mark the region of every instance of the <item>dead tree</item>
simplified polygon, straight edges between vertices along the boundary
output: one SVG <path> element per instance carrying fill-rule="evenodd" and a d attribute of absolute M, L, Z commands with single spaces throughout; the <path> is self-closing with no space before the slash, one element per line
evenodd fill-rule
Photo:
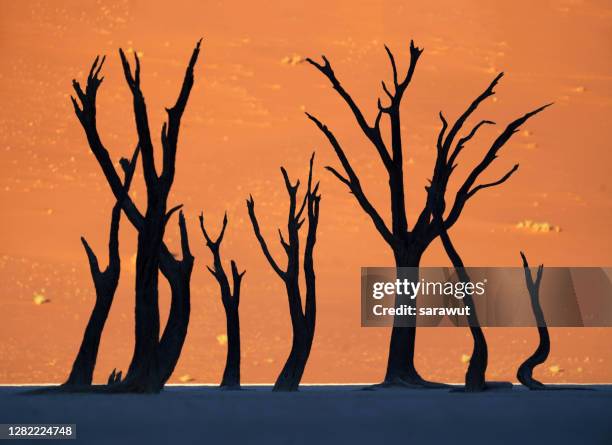
<path fill-rule="evenodd" d="M 221 388 L 230 389 L 240 389 L 240 366 L 241 352 L 240 335 L 239 310 L 241 283 L 243 277 L 246 271 L 239 272 L 234 260 L 231 260 L 231 268 L 233 283 L 233 290 L 231 287 L 221 261 L 220 250 L 221 245 L 227 225 L 227 214 L 225 214 L 223 221 L 223 225 L 219 235 L 216 240 L 212 240 L 205 229 L 203 213 L 199 216 L 201 230 L 206 241 L 207 246 L 213 255 L 213 267 L 206 266 L 207 268 L 217 281 L 220 287 L 221 297 L 226 316 L 227 342 L 227 352 L 226 363 L 221 383 Z"/>
<path fill-rule="evenodd" d="M 311 114 L 306 114 L 325 136 L 333 148 L 342 166 L 344 174 L 331 166 L 325 167 L 347 187 L 365 213 L 369 216 L 378 232 L 393 251 L 396 267 L 406 267 L 417 268 L 424 252 L 435 238 L 440 235 L 439 225 L 432 218 L 432 206 L 427 201 L 412 227 L 409 226 L 405 208 L 403 162 L 403 146 L 400 115 L 402 98 L 413 77 L 422 49 L 417 48 L 411 41 L 409 65 L 405 75 L 400 77 L 394 56 L 390 50 L 385 46 L 391 65 L 393 77 L 393 89 L 388 88 L 386 82 L 381 83 L 390 105 L 386 106 L 378 99 L 376 117 L 371 125 L 359 107 L 337 78 L 327 58 L 323 55 L 323 64 L 307 59 L 309 63 L 315 67 L 330 81 L 333 88 L 348 106 L 355 118 L 359 127 L 376 150 L 387 172 L 391 207 L 390 211 L 391 229 L 367 197 L 361 185 L 359 178 L 340 143 L 328 127 Z M 447 124 L 442 115 L 443 127 L 438 139 L 438 150 L 431 190 L 444 195 L 448 178 L 454 167 L 454 161 L 466 142 L 470 140 L 481 126 L 492 122 L 482 121 L 454 145 L 455 140 L 463 125 L 483 100 L 494 94 L 493 89 L 503 74 L 499 74 L 480 96 L 474 101 L 450 128 L 448 135 L 444 134 Z M 425 381 L 417 372 L 414 362 L 416 327 L 404 327 L 394 326 L 391 335 L 387 367 L 384 385 L 416 385 L 428 387 L 439 387 L 440 385 Z M 479 190 L 503 182 L 514 172 L 516 167 L 500 180 L 489 184 L 474 185 L 479 176 L 495 158 L 498 150 L 503 146 L 522 123 L 546 107 L 542 107 L 511 123 L 495 141 L 486 156 L 468 177 L 459 192 L 450 213 L 443 222 L 445 228 L 449 229 L 457 221 L 467 200 Z M 389 119 L 390 146 L 384 141 L 381 125 L 383 116 Z M 418 281 L 418 276 L 411 276 L 410 279 Z M 409 300 L 395 302 L 409 304 Z M 453 145 L 454 149 L 449 157 L 449 153 Z"/>
<path fill-rule="evenodd" d="M 468 321 L 470 332 L 473 338 L 473 350 L 465 377 L 465 392 L 479 392 L 487 389 L 487 383 L 485 380 L 485 376 L 488 363 L 488 349 L 485 337 L 480 325 L 472 296 L 467 293 L 462 300 L 464 305 L 470 309 L 468 317 Z M 441 215 L 434 210 L 434 218 L 438 221 L 440 228 L 440 237 L 446 252 L 454 267 L 460 282 L 467 283 L 472 282 L 461 258 L 454 246 L 443 223 Z"/>
<path fill-rule="evenodd" d="M 121 382 L 121 390 L 140 392 L 158 392 L 163 386 L 164 355 L 160 356 L 158 290 L 158 274 L 160 267 L 163 274 L 171 273 L 173 257 L 163 243 L 165 228 L 171 215 L 182 206 L 167 209 L 167 199 L 174 180 L 177 145 L 181 120 L 194 80 L 193 72 L 200 50 L 200 42 L 198 42 L 189 62 L 178 98 L 174 106 L 167 109 L 168 119 L 162 126 L 161 141 L 163 152 L 162 172 L 159 176 L 156 169 L 145 101 L 140 86 L 140 60 L 135 52 L 135 68 L 133 73 L 122 49 L 120 55 L 125 77 L 133 98 L 133 106 L 139 145 L 142 155 L 142 164 L 147 193 L 147 207 L 144 215 L 139 211 L 123 188 L 109 155 L 98 133 L 96 121 L 96 94 L 103 79 L 99 76 L 105 58 L 96 58 L 89 73 L 85 91 L 75 79 L 73 86 L 78 99 L 72 98 L 75 112 L 85 132 L 90 148 L 95 156 L 117 200 L 121 202 L 126 215 L 138 232 L 136 271 L 135 349 L 125 380 Z M 189 299 L 188 295 L 180 296 Z"/>
<path fill-rule="evenodd" d="M 519 252 L 522 258 L 525 275 L 527 289 L 530 297 L 531 305 L 534 314 L 539 336 L 539 343 L 537 348 L 533 354 L 522 363 L 518 369 L 517 377 L 520 382 L 531 390 L 537 390 L 546 389 L 546 385 L 533 378 L 533 371 L 535 367 L 543 363 L 547 360 L 550 350 L 550 339 L 547 326 L 539 299 L 539 293 L 540 285 L 543 274 L 543 264 L 539 265 L 537 271 L 535 281 L 530 270 L 527 259 L 523 252 Z"/>
<path fill-rule="evenodd" d="M 314 156 L 313 152 L 310 163 L 307 190 L 299 208 L 297 196 L 300 180 L 293 186 L 286 171 L 282 166 L 281 170 L 289 197 L 289 207 L 287 227 L 288 235 L 287 242 L 281 230 L 278 230 L 281 244 L 287 256 L 287 265 L 285 271 L 281 268 L 273 257 L 261 232 L 255 213 L 255 204 L 252 196 L 247 201 L 247 207 L 255 235 L 265 256 L 272 268 L 284 283 L 287 294 L 293 334 L 291 351 L 285 364 L 274 385 L 273 391 L 297 391 L 310 353 L 314 336 L 316 316 L 316 292 L 313 256 L 316 239 L 316 233 L 319 217 L 319 209 L 321 197 L 318 193 L 319 183 L 312 187 L 312 175 Z M 299 231 L 307 218 L 308 224 L 303 261 L 303 265 L 306 287 L 305 304 L 303 306 L 299 280 L 300 258 L 300 246 Z M 306 209 L 306 218 L 301 217 Z"/>
<path fill-rule="evenodd" d="M 97 256 L 84 237 L 80 238 L 85 250 L 89 264 L 96 295 L 96 300 L 85 330 L 79 350 L 74 362 L 68 379 L 63 386 L 70 387 L 87 386 L 91 385 L 101 337 L 114 297 L 118 285 L 120 274 L 120 266 L 119 243 L 118 237 L 122 203 L 117 201 L 112 210 L 108 249 L 108 265 L 102 272 Z M 139 151 L 138 146 L 130 162 L 123 157 L 120 163 L 124 170 L 125 177 L 124 182 L 124 190 L 128 192 L 134 172 Z"/>

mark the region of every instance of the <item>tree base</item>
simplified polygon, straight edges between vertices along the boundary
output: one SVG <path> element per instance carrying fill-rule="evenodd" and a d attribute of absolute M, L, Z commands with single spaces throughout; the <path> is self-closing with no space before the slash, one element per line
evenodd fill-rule
<path fill-rule="evenodd" d="M 401 389 L 443 389 L 450 388 L 453 386 L 438 382 L 433 382 L 425 380 L 420 377 L 414 377 L 409 379 L 397 377 L 395 378 L 386 380 L 378 384 L 371 385 L 367 387 L 363 388 L 363 390 L 370 390 L 372 391 L 382 389 L 390 389 L 394 388 Z"/>
<path fill-rule="evenodd" d="M 486 381 L 483 388 L 468 388 L 464 386 L 462 387 L 452 389 L 451 392 L 471 393 L 475 393 L 495 391 L 503 391 L 512 390 L 514 386 L 512 382 L 504 381 Z"/>

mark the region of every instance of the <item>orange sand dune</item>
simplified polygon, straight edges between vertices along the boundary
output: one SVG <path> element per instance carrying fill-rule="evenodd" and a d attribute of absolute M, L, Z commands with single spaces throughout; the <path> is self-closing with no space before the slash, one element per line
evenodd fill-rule
<path fill-rule="evenodd" d="M 452 233 L 467 265 L 519 265 L 518 249 L 525 249 L 531 261 L 551 265 L 611 265 L 612 259 L 609 128 L 612 87 L 610 48 L 612 9 L 607 1 L 409 2 L 273 2 L 269 4 L 179 1 L 172 4 L 131 0 L 86 2 L 73 1 L 3 3 L 0 18 L 0 97 L 0 203 L 3 209 L 0 252 L 0 383 L 59 382 L 66 376 L 95 297 L 79 236 L 84 234 L 102 258 L 113 199 L 74 116 L 69 99 L 72 77 L 83 79 L 96 53 L 108 55 L 98 106 L 99 131 L 115 159 L 130 154 L 136 140 L 129 93 L 120 70 L 117 48 L 141 53 L 143 84 L 155 137 L 165 116 L 162 108 L 175 100 L 189 53 L 198 37 L 204 36 L 203 53 L 181 131 L 176 182 L 170 204 L 184 203 L 196 262 L 192 285 L 192 318 L 187 342 L 172 381 L 217 382 L 225 359 L 224 317 L 216 283 L 204 268 L 211 260 L 197 227 L 197 214 L 203 209 L 213 230 L 227 209 L 230 220 L 222 254 L 247 269 L 242 296 L 243 381 L 273 382 L 290 347 L 290 333 L 286 299 L 280 284 L 263 257 L 250 228 L 244 201 L 250 192 L 256 199 L 260 221 L 278 257 L 275 228 L 283 223 L 287 203 L 278 166 L 283 164 L 294 178 L 305 175 L 310 152 L 317 150 L 317 170 L 323 195 L 316 259 L 319 293 L 318 325 L 312 354 L 304 379 L 308 382 L 356 382 L 380 380 L 385 370 L 388 330 L 359 327 L 359 267 L 392 265 L 389 251 L 348 192 L 321 166 L 338 164 L 330 147 L 302 112 L 313 112 L 334 129 L 362 178 L 365 191 L 384 216 L 388 214 L 386 180 L 376 153 L 357 129 L 348 110 L 320 74 L 302 61 L 304 56 L 328 55 L 339 78 L 372 119 L 382 79 L 391 78 L 383 43 L 393 48 L 401 68 L 405 70 L 409 38 L 425 49 L 402 108 L 406 154 L 406 194 L 410 223 L 424 203 L 424 186 L 432 168 L 439 109 L 454 118 L 500 70 L 507 72 L 494 99 L 483 106 L 476 118 L 494 119 L 499 125 L 483 131 L 461 157 L 457 177 L 462 177 L 506 121 L 551 100 L 555 105 L 528 124 L 504 149 L 489 174 L 494 178 L 519 161 L 521 170 L 504 187 L 483 193 L 470 204 Z M 538 369 L 538 378 L 553 382 L 612 382 L 612 333 L 607 329 L 554 329 L 550 360 Z M 102 342 L 95 379 L 102 382 L 113 368 L 127 368 L 133 341 L 133 279 L 134 231 L 122 220 L 122 279 Z M 461 381 L 472 342 L 465 329 L 420 329 L 417 338 L 417 366 L 430 379 Z M 534 347 L 537 333 L 532 329 L 490 329 L 490 379 L 512 379 L 517 365 Z M 447 265 L 448 261 L 437 241 L 424 258 L 424 265 Z M 524 220 L 550 223 L 561 231 L 536 232 L 516 226 Z M 134 189 L 136 201 L 143 204 L 142 174 L 138 172 Z M 177 249 L 178 230 L 171 222 L 167 242 Z M 168 289 L 162 289 L 164 315 L 167 310 Z M 32 300 L 37 296 L 50 302 L 38 305 Z"/>

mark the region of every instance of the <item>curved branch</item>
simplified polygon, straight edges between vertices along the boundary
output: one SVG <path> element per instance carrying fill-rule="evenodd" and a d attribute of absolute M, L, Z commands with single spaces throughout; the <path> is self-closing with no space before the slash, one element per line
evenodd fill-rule
<path fill-rule="evenodd" d="M 286 274 L 278 265 L 271 254 L 268 248 L 265 240 L 262 234 L 256 217 L 254 208 L 255 204 L 252 195 L 247 201 L 246 200 L 248 212 L 253 228 L 254 232 L 262 250 L 266 258 L 273 269 L 284 281 Z"/>

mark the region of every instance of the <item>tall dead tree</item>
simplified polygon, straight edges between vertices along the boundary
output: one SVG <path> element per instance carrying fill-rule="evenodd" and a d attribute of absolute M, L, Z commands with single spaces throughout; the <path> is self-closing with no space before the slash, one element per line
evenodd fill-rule
<path fill-rule="evenodd" d="M 531 390 L 537 390 L 546 389 L 546 385 L 533 378 L 533 371 L 535 367 L 543 363 L 547 360 L 550 350 L 550 339 L 547 326 L 540 302 L 539 295 L 539 291 L 544 268 L 543 264 L 538 265 L 535 281 L 533 277 L 526 257 L 524 253 L 520 252 L 522 258 L 527 289 L 530 297 L 531 306 L 534 314 L 539 336 L 539 343 L 537 348 L 532 355 L 523 362 L 518 369 L 517 377 L 520 382 Z"/>
<path fill-rule="evenodd" d="M 132 94 L 134 112 L 147 194 L 147 207 L 144 214 L 140 213 L 122 186 L 109 155 L 98 133 L 96 121 L 96 95 L 103 78 L 98 77 L 105 59 L 96 58 L 89 73 L 85 91 L 75 79 L 72 83 L 78 99 L 72 98 L 75 112 L 85 132 L 90 148 L 95 156 L 117 200 L 121 202 L 126 215 L 138 232 L 136 267 L 135 350 L 125 380 L 121 382 L 121 390 L 140 392 L 158 392 L 164 386 L 163 370 L 165 366 L 159 352 L 160 343 L 159 334 L 160 328 L 158 298 L 158 274 L 160 267 L 164 275 L 171 273 L 173 257 L 163 243 L 165 228 L 170 216 L 182 206 L 167 209 L 167 199 L 174 180 L 177 147 L 180 124 L 194 81 L 193 71 L 200 51 L 200 42 L 198 42 L 189 62 L 178 98 L 174 106 L 167 109 L 168 119 L 162 126 L 161 141 L 163 152 L 162 172 L 159 176 L 156 169 L 145 101 L 140 86 L 140 60 L 135 52 L 135 68 L 133 74 L 124 52 L 119 50 L 125 78 Z M 189 295 L 181 295 L 184 300 Z"/>
<path fill-rule="evenodd" d="M 206 241 L 207 246 L 213 255 L 213 267 L 206 266 L 207 268 L 217 281 L 220 287 L 221 297 L 226 316 L 227 349 L 226 363 L 220 387 L 228 389 L 240 389 L 240 363 L 241 355 L 239 310 L 241 283 L 243 277 L 246 271 L 239 272 L 234 260 L 231 260 L 231 270 L 233 282 L 233 290 L 230 284 L 221 261 L 220 249 L 227 225 L 227 214 L 224 216 L 222 228 L 218 237 L 215 241 L 209 236 L 205 228 L 203 213 L 199 216 L 201 230 Z"/>
<path fill-rule="evenodd" d="M 312 176 L 314 157 L 314 152 L 310 160 L 307 190 L 299 208 L 297 197 L 300 181 L 292 185 L 286 170 L 281 166 L 281 170 L 289 198 L 289 207 L 287 227 L 288 241 L 286 241 L 281 230 L 278 230 L 281 244 L 287 256 L 287 265 L 285 271 L 281 268 L 273 257 L 261 232 L 255 213 L 255 204 L 252 196 L 247 201 L 247 207 L 254 232 L 264 254 L 272 268 L 284 283 L 287 294 L 293 334 L 291 350 L 289 356 L 274 385 L 273 391 L 297 391 L 310 353 L 314 336 L 316 316 L 316 295 L 315 276 L 313 256 L 316 239 L 316 234 L 319 218 L 319 209 L 321 197 L 318 193 L 319 183 L 312 187 Z M 306 287 L 305 303 L 303 306 L 299 281 L 300 259 L 300 245 L 299 231 L 307 219 L 308 225 L 303 260 L 303 265 Z M 301 217 L 306 209 L 306 218 Z"/>
<path fill-rule="evenodd" d="M 360 129 L 374 147 L 387 172 L 389 183 L 391 229 L 365 194 L 359 179 L 342 146 L 330 129 L 314 116 L 307 114 L 325 136 L 333 148 L 344 170 L 344 175 L 333 167 L 326 167 L 336 178 L 346 185 L 361 207 L 370 218 L 378 232 L 393 251 L 396 267 L 417 268 L 424 252 L 435 238 L 440 235 L 439 225 L 432 217 L 433 204 L 429 201 L 440 194 L 444 195 L 448 178 L 455 167 L 454 161 L 466 142 L 470 140 L 481 126 L 492 122 L 483 120 L 455 144 L 455 139 L 465 123 L 483 100 L 494 94 L 493 89 L 502 75 L 497 76 L 487 89 L 470 105 L 445 134 L 448 126 L 442 115 L 443 127 L 438 139 L 438 148 L 432 183 L 426 202 L 412 227 L 409 226 L 405 208 L 403 162 L 403 145 L 401 128 L 400 111 L 403 96 L 413 77 L 417 63 L 423 51 L 411 41 L 409 66 L 404 75 L 400 77 L 394 55 L 385 45 L 392 69 L 393 89 L 382 81 L 382 88 L 390 104 L 386 106 L 378 99 L 376 117 L 371 125 L 358 105 L 337 78 L 327 58 L 323 56 L 323 64 L 307 59 L 309 63 L 315 67 L 330 81 L 333 88 L 348 106 L 355 118 Z M 384 384 L 388 385 L 436 387 L 441 385 L 425 381 L 417 372 L 414 362 L 416 327 L 406 327 L 394 326 L 391 335 L 387 367 Z M 495 158 L 498 150 L 504 145 L 523 122 L 544 108 L 544 106 L 511 123 L 495 141 L 484 159 L 476 166 L 459 191 L 450 213 L 442 223 L 447 230 L 457 221 L 465 204 L 477 191 L 503 182 L 515 171 L 516 166 L 500 180 L 494 183 L 474 185 L 479 176 Z M 387 117 L 389 122 L 390 146 L 385 142 L 381 128 L 382 117 Z M 407 272 L 411 280 L 418 281 L 418 272 Z M 410 301 L 397 301 L 396 304 L 410 304 Z M 398 273 L 406 273 L 399 269 Z"/>
<path fill-rule="evenodd" d="M 114 297 L 120 277 L 119 230 L 122 203 L 117 201 L 112 210 L 108 248 L 108 265 L 102 272 L 97 256 L 84 237 L 80 238 L 85 250 L 89 264 L 96 295 L 96 300 L 86 327 L 78 353 L 73 363 L 69 377 L 63 386 L 72 387 L 87 386 L 91 385 L 101 337 Z M 137 146 L 131 161 L 122 158 L 120 162 L 125 174 L 124 189 L 128 192 L 133 176 L 139 151 Z"/>

